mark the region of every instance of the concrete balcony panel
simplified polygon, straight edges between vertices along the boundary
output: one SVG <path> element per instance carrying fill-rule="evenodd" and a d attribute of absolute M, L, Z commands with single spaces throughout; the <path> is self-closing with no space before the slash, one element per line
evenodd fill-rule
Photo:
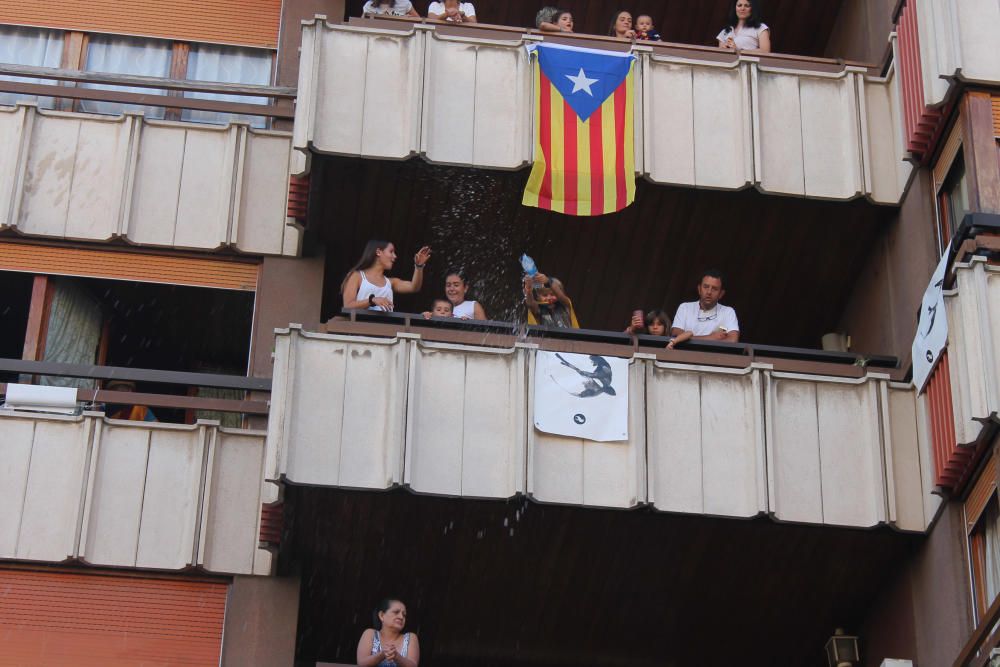
<path fill-rule="evenodd" d="M 203 250 L 231 247 L 242 252 L 269 255 L 297 255 L 299 247 L 299 230 L 286 225 L 286 203 L 291 146 L 288 133 L 256 131 L 238 123 L 227 127 L 145 120 L 141 115 L 129 114 L 119 117 L 43 111 L 28 103 L 0 110 L 0 135 L 8 149 L 0 160 L 0 176 L 6 185 L 0 192 L 0 229 L 12 229 L 26 236 L 103 242 L 120 237 L 136 245 Z"/>
<path fill-rule="evenodd" d="M 271 412 L 268 428 L 269 454 L 267 473 L 269 479 L 284 477 L 295 483 L 326 486 L 385 489 L 402 482 L 402 474 L 408 364 L 408 347 L 404 339 L 372 339 L 312 334 L 294 328 L 280 331 L 276 337 Z"/>
<path fill-rule="evenodd" d="M 52 562 L 76 558 L 93 565 L 170 570 L 180 570 L 199 565 L 207 571 L 234 574 L 269 573 L 270 555 L 257 549 L 260 503 L 272 500 L 263 482 L 264 433 L 223 429 L 208 421 L 191 426 L 106 420 L 101 413 L 86 413 L 80 417 L 57 417 L 5 411 L 0 414 L 0 448 L 7 464 L 0 471 L 16 505 L 0 521 L 0 558 Z"/>
<path fill-rule="evenodd" d="M 930 106 L 940 105 L 946 98 L 954 80 L 960 80 L 969 83 L 995 85 L 1000 83 L 1000 60 L 996 54 L 995 37 L 1000 31 L 1000 5 L 993 0 L 920 0 L 916 6 L 925 102 Z"/>
<path fill-rule="evenodd" d="M 748 63 L 692 62 L 679 58 L 642 54 L 643 88 L 642 113 L 646 123 L 636 123 L 645 133 L 644 170 L 651 180 L 658 183 L 729 189 L 740 189 L 754 182 L 752 130 L 752 105 Z"/>
<path fill-rule="evenodd" d="M 764 439 L 759 371 L 755 369 L 729 369 L 713 367 L 696 367 L 656 362 L 647 366 L 647 410 L 650 481 L 649 498 L 654 507 L 663 511 L 748 518 L 767 511 Z"/>
<path fill-rule="evenodd" d="M 547 434 L 534 428 L 533 399 L 529 400 L 528 463 L 527 494 L 537 501 L 595 507 L 630 508 L 645 504 L 647 499 L 646 470 L 645 370 L 643 361 L 633 360 L 629 370 L 629 440 L 621 442 L 597 442 Z M 529 367 L 534 370 L 534 360 L 530 359 Z M 534 382 L 532 372 L 529 377 L 531 387 Z"/>
<path fill-rule="evenodd" d="M 651 356 L 604 345 L 600 353 L 630 357 L 629 441 L 600 443 L 548 435 L 533 428 L 532 372 L 536 345 L 505 338 L 487 345 L 447 342 L 449 335 L 404 333 L 382 325 L 370 325 L 380 338 L 363 335 L 306 333 L 299 326 L 277 332 L 274 390 L 268 438 L 268 479 L 315 485 L 382 490 L 404 485 L 417 492 L 456 497 L 504 499 L 521 493 L 541 502 L 605 508 L 630 508 L 649 504 L 659 511 L 741 518 L 767 514 L 780 521 L 868 528 L 882 524 L 923 532 L 936 513 L 928 469 L 926 412 L 909 385 L 892 384 L 887 376 L 847 368 L 780 373 L 770 364 L 757 363 L 735 368 L 668 363 Z M 583 342 L 567 342 L 567 350 L 584 351 Z"/>
<path fill-rule="evenodd" d="M 522 348 L 458 348 L 419 341 L 410 341 L 406 440 L 405 483 L 416 492 L 465 497 L 510 498 L 524 488 L 524 441 L 527 433 L 526 410 L 526 354 Z"/>
<path fill-rule="evenodd" d="M 767 377 L 771 508 L 779 520 L 851 526 L 875 526 L 886 522 L 886 482 L 883 472 L 883 443 L 880 381 L 869 376 L 858 380 L 823 378 L 782 373 L 768 373 Z"/>
<path fill-rule="evenodd" d="M 736 56 L 694 47 L 636 45 L 636 174 L 662 184 L 737 190 L 749 186 L 779 194 L 842 200 L 863 196 L 879 203 L 899 204 L 913 167 L 903 160 L 901 120 L 894 76 L 873 77 L 865 69 L 826 61 L 775 56 Z M 485 33 L 429 24 L 403 24 L 382 28 L 364 24 L 331 25 L 320 17 L 304 26 L 294 145 L 298 151 L 377 158 L 404 159 L 418 154 L 433 162 L 496 169 L 519 169 L 533 160 L 532 69 L 524 46 L 545 38 L 509 30 Z M 580 46 L 603 48 L 609 45 L 581 38 Z"/>
<path fill-rule="evenodd" d="M 954 264 L 954 270 L 956 279 L 953 290 L 944 293 L 948 322 L 948 354 L 953 414 L 955 418 L 956 442 L 966 444 L 975 441 L 982 429 L 982 420 L 1000 412 L 1000 315 L 1000 268 L 990 265 L 985 257 L 972 257 L 970 262 Z"/>

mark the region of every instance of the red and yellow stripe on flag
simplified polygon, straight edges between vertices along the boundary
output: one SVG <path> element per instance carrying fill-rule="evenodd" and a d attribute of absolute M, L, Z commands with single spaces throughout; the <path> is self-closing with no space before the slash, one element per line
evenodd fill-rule
<path fill-rule="evenodd" d="M 621 84 L 586 121 L 582 121 L 541 69 L 537 57 L 534 61 L 535 105 L 535 140 L 534 163 L 523 197 L 524 205 L 576 216 L 596 216 L 620 211 L 633 203 L 635 196 L 634 105 L 634 61 Z"/>

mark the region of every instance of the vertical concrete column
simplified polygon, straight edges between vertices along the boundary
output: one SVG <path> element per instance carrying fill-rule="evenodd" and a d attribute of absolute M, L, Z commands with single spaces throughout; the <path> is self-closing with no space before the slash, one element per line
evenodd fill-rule
<path fill-rule="evenodd" d="M 222 667 L 291 667 L 294 663 L 300 583 L 299 577 L 262 577 L 236 576 L 232 582 L 227 603 L 223 640 Z"/>

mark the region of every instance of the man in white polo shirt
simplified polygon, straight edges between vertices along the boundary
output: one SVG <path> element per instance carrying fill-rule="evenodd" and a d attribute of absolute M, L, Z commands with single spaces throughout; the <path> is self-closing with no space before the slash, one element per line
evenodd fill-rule
<path fill-rule="evenodd" d="M 739 342 L 739 326 L 735 309 L 719 303 L 725 294 L 721 272 L 714 270 L 704 271 L 698 286 L 699 301 L 681 303 L 672 324 L 671 334 L 676 337 L 687 331 L 692 332 L 695 339 L 715 340 L 730 342 Z"/>

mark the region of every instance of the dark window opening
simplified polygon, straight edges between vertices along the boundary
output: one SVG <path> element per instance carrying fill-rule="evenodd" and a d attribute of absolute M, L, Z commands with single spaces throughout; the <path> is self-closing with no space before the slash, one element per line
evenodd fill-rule
<path fill-rule="evenodd" d="M 0 357 L 8 359 L 21 359 L 23 352 L 32 292 L 33 276 L 29 274 L 6 272 L 0 272 Z M 0 382 L 15 382 L 19 379 L 16 373 L 0 372 Z"/>

